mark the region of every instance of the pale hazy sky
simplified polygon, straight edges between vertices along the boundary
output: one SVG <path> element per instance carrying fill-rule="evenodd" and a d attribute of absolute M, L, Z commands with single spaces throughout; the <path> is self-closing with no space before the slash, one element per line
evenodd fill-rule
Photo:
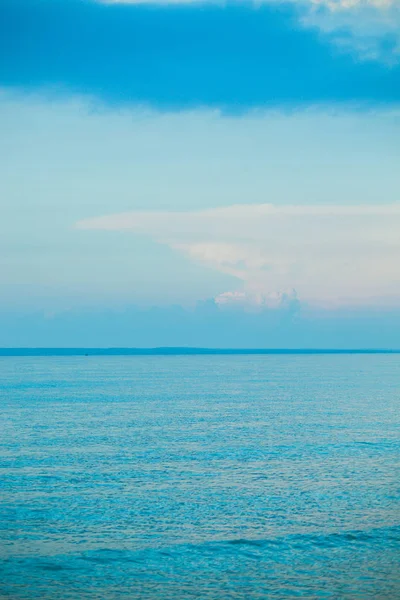
<path fill-rule="evenodd" d="M 400 7 L 395 0 L 223 2 L 100 3 L 86 0 L 5 0 L 0 7 L 0 51 L 4 67 L 0 73 L 0 190 L 1 204 L 0 303 L 1 345 L 257 345 L 377 346 L 395 345 L 400 335 Z M 147 318 L 150 307 L 160 306 L 156 319 Z M 147 332 L 138 333 L 138 323 L 146 322 Z M 84 326 L 96 314 L 96 326 Z M 207 322 L 205 306 L 214 307 Z"/>

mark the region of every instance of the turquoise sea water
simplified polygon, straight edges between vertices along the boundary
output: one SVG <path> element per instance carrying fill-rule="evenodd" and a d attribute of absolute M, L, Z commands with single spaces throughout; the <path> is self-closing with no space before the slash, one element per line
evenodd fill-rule
<path fill-rule="evenodd" d="M 273 598 L 400 599 L 400 355 L 270 356 L 5 357 L 0 359 L 1 429 L 0 450 L 0 598 L 58 600 L 79 599 L 258 599 Z"/>

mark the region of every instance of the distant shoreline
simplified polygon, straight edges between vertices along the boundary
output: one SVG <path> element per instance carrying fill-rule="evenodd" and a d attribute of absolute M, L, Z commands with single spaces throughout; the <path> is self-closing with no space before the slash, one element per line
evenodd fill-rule
<path fill-rule="evenodd" d="M 236 355 L 323 355 L 368 354 L 400 354 L 400 349 L 239 349 L 231 349 L 176 347 L 160 347 L 156 348 L 0 348 L 0 357 L 40 357 L 107 356 L 186 356 L 219 355 L 231 356 Z"/>

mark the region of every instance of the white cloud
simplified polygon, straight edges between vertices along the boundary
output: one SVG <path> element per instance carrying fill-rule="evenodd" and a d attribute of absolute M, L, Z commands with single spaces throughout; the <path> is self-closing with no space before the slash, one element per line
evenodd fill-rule
<path fill-rule="evenodd" d="M 372 7 L 380 9 L 388 8 L 396 4 L 396 0 L 310 0 L 312 4 L 319 5 L 324 5 L 328 6 L 332 10 L 348 10 L 353 8 L 366 7 Z"/>
<path fill-rule="evenodd" d="M 400 299 L 400 203 L 395 204 L 339 206 L 305 205 L 279 206 L 270 204 L 250 205 L 239 205 L 200 211 L 184 212 L 139 211 L 96 218 L 79 222 L 77 226 L 82 229 L 125 230 L 147 235 L 220 272 L 235 276 L 241 281 L 247 294 L 263 296 L 277 290 L 296 289 L 301 300 L 320 305 L 363 304 L 377 301 L 383 302 Z"/>
<path fill-rule="evenodd" d="M 381 60 L 389 64 L 397 63 L 400 58 L 400 0 L 314 0 L 308 11 L 306 6 L 301 19 L 304 26 L 316 28 L 324 35 L 329 37 L 340 49 L 354 53 L 358 57 L 365 60 Z"/>
<path fill-rule="evenodd" d="M 216 304 L 223 309 L 238 308 L 258 312 L 267 309 L 295 309 L 298 305 L 297 291 L 292 289 L 282 291 L 266 293 L 250 293 L 246 291 L 230 291 L 219 294 L 215 299 Z"/>

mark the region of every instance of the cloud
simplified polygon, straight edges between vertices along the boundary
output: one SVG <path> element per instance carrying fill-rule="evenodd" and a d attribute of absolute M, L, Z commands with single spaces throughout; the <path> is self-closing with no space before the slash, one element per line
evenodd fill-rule
<path fill-rule="evenodd" d="M 290 290 L 265 293 L 251 293 L 244 291 L 232 291 L 221 293 L 215 298 L 215 302 L 220 309 L 240 309 L 249 310 L 253 312 L 258 312 L 266 310 L 286 309 L 295 312 L 299 307 L 299 302 L 296 290 L 290 288 Z"/>
<path fill-rule="evenodd" d="M 324 5 L 328 7 L 332 10 L 349 10 L 354 8 L 367 7 L 373 7 L 379 9 L 386 9 L 396 5 L 397 0 L 309 0 L 312 4 L 317 5 Z"/>
<path fill-rule="evenodd" d="M 185 254 L 188 258 L 235 277 L 240 281 L 248 294 L 264 294 L 292 288 L 297 290 L 300 299 L 316 305 L 366 304 L 377 302 L 398 302 L 400 298 L 400 203 L 395 204 L 339 206 L 303 205 L 280 206 L 271 204 L 239 205 L 200 211 L 184 212 L 139 211 L 96 218 L 79 222 L 76 226 L 82 229 L 129 231 L 146 235 Z"/>
<path fill-rule="evenodd" d="M 377 60 L 382 61 L 390 65 L 398 63 L 400 59 L 400 3 L 396 0 L 313 0 L 307 9 L 306 5 L 300 22 L 306 27 L 315 28 L 330 39 L 340 50 L 352 53 L 363 60 Z"/>

